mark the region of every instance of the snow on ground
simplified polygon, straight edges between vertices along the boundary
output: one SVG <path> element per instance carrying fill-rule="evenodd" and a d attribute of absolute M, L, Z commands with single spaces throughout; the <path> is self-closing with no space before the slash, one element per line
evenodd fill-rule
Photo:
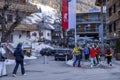
<path fill-rule="evenodd" d="M 11 59 L 7 59 L 5 62 L 6 66 L 7 65 L 15 64 L 15 60 Z M 24 59 L 27 60 L 37 59 L 37 57 L 33 56 L 27 57 L 29 56 L 24 56 Z"/>
<path fill-rule="evenodd" d="M 33 56 L 27 57 L 29 56 L 24 56 L 24 59 L 37 59 L 37 57 Z"/>
<path fill-rule="evenodd" d="M 8 58 L 5 62 L 6 65 L 10 65 L 15 63 L 15 60 L 9 59 Z"/>

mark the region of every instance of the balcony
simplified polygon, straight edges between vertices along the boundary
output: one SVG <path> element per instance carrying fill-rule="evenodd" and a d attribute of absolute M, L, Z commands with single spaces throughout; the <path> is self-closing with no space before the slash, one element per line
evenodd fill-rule
<path fill-rule="evenodd" d="M 75 20 L 77 21 L 77 24 L 81 24 L 92 23 L 101 23 L 100 19 L 96 19 L 92 18 L 94 19 L 86 19 L 88 20 L 83 19 L 79 19 Z"/>
<path fill-rule="evenodd" d="M 31 13 L 35 12 L 37 9 L 37 7 L 36 6 L 32 6 L 19 4 L 11 3 L 11 6 L 9 8 L 10 11 L 16 11 L 14 10 L 18 9 L 22 12 Z M 5 3 L 4 2 L 0 2 L 0 9 L 2 9 Z"/>
<path fill-rule="evenodd" d="M 16 27 L 15 28 L 14 30 L 23 31 L 29 31 L 38 30 L 38 27 L 34 24 L 30 25 L 32 24 L 20 24 Z M 7 25 L 8 27 L 7 28 L 9 29 L 12 23 L 8 23 Z M 1 24 L 0 26 L 0 31 L 1 29 Z"/>
<path fill-rule="evenodd" d="M 78 31 L 76 32 L 81 33 L 89 33 L 87 34 L 92 33 L 99 33 L 99 29 L 97 28 L 92 28 L 84 29 L 86 28 L 81 28 L 76 30 Z"/>

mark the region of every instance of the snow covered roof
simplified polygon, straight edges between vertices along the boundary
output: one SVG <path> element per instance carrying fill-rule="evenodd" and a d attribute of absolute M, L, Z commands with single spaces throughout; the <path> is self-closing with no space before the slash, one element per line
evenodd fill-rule
<path fill-rule="evenodd" d="M 42 13 L 38 12 L 34 13 L 29 16 L 28 16 L 24 19 L 23 20 L 21 23 L 24 24 L 35 24 L 41 27 L 42 28 L 50 29 L 54 29 L 54 26 L 53 26 L 48 22 L 43 23 L 42 20 L 43 22 L 43 17 Z M 47 18 L 46 19 L 47 21 Z"/>
<path fill-rule="evenodd" d="M 42 28 L 49 29 L 55 29 L 53 23 L 54 25 L 56 10 L 55 9 L 48 6 L 43 5 L 39 3 L 40 4 L 36 4 L 34 3 L 28 2 L 29 5 L 36 5 L 38 9 L 38 12 L 34 13 L 29 16 L 28 16 L 21 22 L 24 24 L 35 24 Z"/>
<path fill-rule="evenodd" d="M 42 21 L 42 14 L 40 13 L 35 13 L 31 14 L 30 16 L 28 16 L 24 19 L 23 19 L 22 23 L 25 24 L 38 24 L 37 20 L 38 21 Z"/>

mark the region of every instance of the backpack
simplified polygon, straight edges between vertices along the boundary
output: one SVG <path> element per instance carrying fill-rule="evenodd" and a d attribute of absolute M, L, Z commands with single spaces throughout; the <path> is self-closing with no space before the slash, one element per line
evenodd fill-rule
<path fill-rule="evenodd" d="M 16 61 L 22 61 L 24 57 L 23 56 L 21 52 L 23 51 L 19 50 L 16 49 L 14 52 L 14 56 Z"/>
<path fill-rule="evenodd" d="M 111 54 L 110 48 L 107 48 L 106 50 L 106 54 L 109 54 L 107 55 Z"/>

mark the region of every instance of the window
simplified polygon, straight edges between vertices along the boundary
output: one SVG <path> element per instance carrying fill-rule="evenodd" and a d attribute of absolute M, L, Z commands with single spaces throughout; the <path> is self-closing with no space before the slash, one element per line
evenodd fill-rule
<path fill-rule="evenodd" d="M 50 36 L 49 32 L 48 34 L 47 32 L 47 36 Z"/>
<path fill-rule="evenodd" d="M 90 31 L 90 26 L 92 25 L 89 24 L 85 26 L 85 31 Z"/>
<path fill-rule="evenodd" d="M 113 32 L 112 31 L 112 24 L 110 24 L 109 27 L 109 33 Z"/>
<path fill-rule="evenodd" d="M 10 34 L 8 37 L 9 42 L 13 42 L 13 34 Z"/>
<path fill-rule="evenodd" d="M 114 31 L 116 31 L 116 22 L 114 22 Z"/>
<path fill-rule="evenodd" d="M 116 4 L 114 4 L 113 9 L 114 7 L 113 11 L 115 14 L 116 10 Z"/>
<path fill-rule="evenodd" d="M 109 18 L 112 14 L 112 8 L 109 8 Z"/>
<path fill-rule="evenodd" d="M 9 14 L 7 16 L 7 20 L 8 22 L 12 22 L 13 20 L 13 16 Z"/>
<path fill-rule="evenodd" d="M 28 31 L 27 30 L 26 37 L 30 38 L 30 31 Z"/>

